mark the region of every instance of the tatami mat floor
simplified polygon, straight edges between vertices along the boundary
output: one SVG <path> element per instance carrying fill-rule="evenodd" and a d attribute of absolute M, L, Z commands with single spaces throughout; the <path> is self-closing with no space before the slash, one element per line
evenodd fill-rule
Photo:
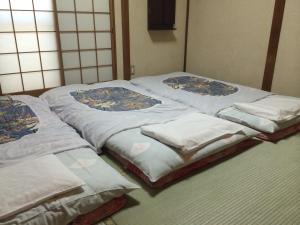
<path fill-rule="evenodd" d="M 182 181 L 175 184 L 162 191 L 154 191 L 144 187 L 140 190 L 133 192 L 130 196 L 128 207 L 99 225 L 300 225 L 300 133 L 276 144 L 269 143 L 265 142 L 238 155 L 222 163 L 195 174 Z M 109 158 L 104 157 L 106 161 L 116 168 L 120 170 L 120 167 L 113 162 Z M 130 175 L 129 179 L 134 179 Z"/>

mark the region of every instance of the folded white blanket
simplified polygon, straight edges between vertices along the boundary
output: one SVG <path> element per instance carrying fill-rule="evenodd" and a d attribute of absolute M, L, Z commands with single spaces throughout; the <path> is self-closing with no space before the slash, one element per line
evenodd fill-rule
<path fill-rule="evenodd" d="M 298 98 L 283 96 L 275 95 L 273 95 L 258 101 L 251 103 L 235 103 L 234 106 L 238 109 L 244 112 L 264 118 L 277 122 L 281 122 L 293 119 L 300 115 L 300 99 Z"/>
<path fill-rule="evenodd" d="M 193 113 L 182 117 L 176 120 L 162 124 L 158 124 L 146 126 L 141 127 L 142 133 L 146 135 L 156 139 L 163 143 L 176 148 L 184 154 L 190 153 L 198 150 L 205 146 L 218 140 L 227 138 L 237 133 L 242 132 L 244 127 L 240 125 L 221 119 L 217 118 L 207 115 L 199 113 Z"/>
<path fill-rule="evenodd" d="M 48 155 L 37 159 L 26 161 L 9 167 L 1 168 L 0 173 L 0 219 L 17 214 L 19 212 L 25 210 L 51 198 L 78 188 L 85 184 L 84 182 L 76 176 L 67 168 L 53 155 Z"/>

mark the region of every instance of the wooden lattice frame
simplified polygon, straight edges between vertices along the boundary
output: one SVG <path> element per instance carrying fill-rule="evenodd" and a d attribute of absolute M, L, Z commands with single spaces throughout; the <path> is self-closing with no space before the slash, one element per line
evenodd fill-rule
<path fill-rule="evenodd" d="M 92 12 L 80 11 L 76 11 L 76 1 L 74 0 L 75 11 L 67 11 L 57 10 L 56 0 L 52 0 L 53 4 L 53 10 L 39 10 L 35 9 L 34 4 L 34 0 L 32 0 L 33 9 L 28 10 L 24 10 L 20 9 L 16 10 L 12 9 L 11 0 L 7 0 L 9 1 L 9 9 L 0 9 L 0 11 L 5 11 L 10 13 L 13 29 L 13 31 L 0 31 L 0 33 L 6 33 L 13 34 L 16 50 L 15 52 L 0 53 L 0 55 L 9 54 L 16 54 L 18 59 L 19 72 L 0 74 L 1 75 L 11 75 L 20 74 L 22 86 L 22 92 L 10 93 L 8 94 L 27 94 L 37 96 L 46 91 L 50 89 L 45 87 L 44 72 L 53 71 L 60 71 L 61 85 L 65 85 L 65 78 L 64 71 L 72 70 L 76 69 L 80 69 L 81 73 L 81 83 L 83 83 L 82 70 L 89 68 L 97 68 L 97 81 L 100 82 L 99 77 L 99 73 L 98 68 L 103 67 L 112 67 L 113 79 L 117 79 L 116 43 L 115 28 L 115 23 L 114 0 L 109 0 L 109 12 L 95 12 L 94 7 L 94 1 L 97 0 L 92 0 L 93 9 Z M 14 11 L 32 12 L 34 16 L 35 31 L 27 30 L 29 31 L 16 31 L 15 26 L 13 14 Z M 38 47 L 38 51 L 24 51 L 20 52 L 18 47 L 17 36 L 18 33 L 35 33 L 36 35 Z M 20 53 L 38 53 L 40 62 L 40 70 L 28 71 L 22 71 L 20 57 Z M 33 73 L 36 72 L 41 72 L 42 75 L 43 87 L 42 89 L 26 91 L 25 88 L 23 78 L 23 74 L 29 73 Z M 55 25 L 55 30 L 38 30 L 36 12 L 47 12 L 54 13 Z M 58 21 L 58 13 L 74 13 L 76 20 L 76 31 L 60 31 Z M 56 33 L 57 50 L 41 50 L 40 46 L 39 33 Z M 62 50 L 61 46 L 60 33 L 76 33 L 77 37 L 78 45 L 78 49 L 74 50 Z M 42 53 L 48 53 L 51 52 L 57 52 L 59 57 L 59 69 L 44 69 L 43 66 L 41 57 Z M 77 14 L 93 14 L 93 19 L 94 31 L 78 31 Z M 79 54 L 80 66 L 75 68 L 69 68 L 65 69 L 63 65 L 62 54 L 65 52 L 78 52 Z M 79 37 L 79 33 L 86 33 L 84 32 L 94 33 L 95 48 L 91 49 L 80 49 Z M 96 53 L 96 66 L 83 67 L 81 63 L 80 51 L 90 51 L 95 49 Z M 110 14 L 110 30 L 96 30 L 96 20 L 94 16 L 98 14 Z M 111 48 L 97 48 L 97 43 L 96 34 L 100 32 L 105 32 L 111 34 Z M 112 64 L 100 66 L 97 51 L 100 50 L 111 50 L 112 54 Z M 2 95 L 1 86 L 0 84 L 0 95 Z"/>

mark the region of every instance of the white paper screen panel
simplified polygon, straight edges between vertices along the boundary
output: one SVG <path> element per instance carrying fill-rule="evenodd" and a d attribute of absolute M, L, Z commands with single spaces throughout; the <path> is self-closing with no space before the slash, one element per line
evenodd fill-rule
<path fill-rule="evenodd" d="M 23 53 L 19 54 L 21 69 L 21 71 L 25 72 L 36 71 L 40 71 L 41 69 L 41 64 L 40 60 L 39 55 L 38 53 Z"/>
<path fill-rule="evenodd" d="M 24 11 L 13 11 L 13 15 L 14 25 L 15 31 L 35 31 L 35 24 L 34 15 L 33 11 L 23 12 Z"/>
<path fill-rule="evenodd" d="M 0 73 L 6 75 L 4 74 L 14 73 L 18 73 L 19 69 L 18 56 L 17 54 L 4 54 L 0 55 Z"/>
<path fill-rule="evenodd" d="M 37 28 L 40 31 L 55 31 L 55 26 L 54 13 L 50 12 L 36 12 Z"/>
<path fill-rule="evenodd" d="M 78 31 L 93 31 L 94 29 L 93 16 L 92 12 L 91 14 L 85 14 L 77 13 L 77 19 L 78 27 Z"/>
<path fill-rule="evenodd" d="M 57 42 L 56 38 L 56 34 L 53 32 L 46 32 L 40 33 L 39 31 L 38 35 L 39 39 L 40 49 L 42 51 L 51 51 L 58 50 Z"/>
<path fill-rule="evenodd" d="M 59 27 L 60 31 L 76 31 L 76 24 L 75 13 L 58 13 L 58 15 Z"/>
<path fill-rule="evenodd" d="M 95 49 L 96 47 L 94 37 L 94 33 L 92 32 L 88 32 L 90 33 L 80 33 L 79 36 L 79 44 L 81 49 Z"/>
<path fill-rule="evenodd" d="M 88 69 L 84 69 L 82 70 L 83 74 L 83 80 L 84 78 L 83 82 L 86 83 L 94 83 L 98 82 L 97 73 L 97 69 L 95 68 L 86 68 Z"/>
<path fill-rule="evenodd" d="M 109 48 L 110 50 L 111 46 L 111 34 L 109 33 L 97 33 L 96 36 L 97 46 L 100 48 Z"/>
<path fill-rule="evenodd" d="M 17 41 L 18 51 L 21 52 L 38 51 L 38 42 L 37 38 L 36 33 L 16 33 L 16 37 Z"/>
<path fill-rule="evenodd" d="M 57 10 L 60 11 L 74 11 L 75 7 L 74 6 L 74 0 L 57 0 L 56 2 L 57 6 Z"/>
<path fill-rule="evenodd" d="M 25 91 L 35 90 L 42 89 L 43 89 L 43 82 L 42 73 L 40 72 L 32 72 L 34 73 L 29 73 L 23 74 L 23 78 L 24 86 Z"/>
<path fill-rule="evenodd" d="M 100 14 L 95 16 L 96 24 L 96 30 L 98 31 L 109 30 L 110 28 L 110 19 L 109 15 L 104 14 Z"/>
<path fill-rule="evenodd" d="M 99 71 L 99 78 L 101 82 L 106 81 L 112 80 L 111 79 L 113 75 L 113 71 L 112 67 L 108 66 L 110 67 L 102 67 L 98 69 Z"/>
<path fill-rule="evenodd" d="M 75 33 L 61 33 L 60 36 L 61 45 L 61 49 L 64 51 L 69 50 L 77 50 L 78 48 L 77 34 Z"/>
<path fill-rule="evenodd" d="M 35 10 L 44 10 L 53 11 L 54 7 L 53 4 L 53 0 L 34 0 L 34 4 Z"/>
<path fill-rule="evenodd" d="M 9 2 L 8 0 L 1 0 L 0 3 L 0 8 L 3 9 L 10 9 Z"/>
<path fill-rule="evenodd" d="M 59 70 L 54 70 L 52 71 L 44 71 L 44 75 L 45 85 L 46 88 L 53 88 L 61 85 L 61 74 Z"/>
<path fill-rule="evenodd" d="M 97 66 L 96 57 L 96 51 L 81 51 L 81 55 L 80 53 L 82 67 L 95 67 Z"/>
<path fill-rule="evenodd" d="M 93 1 L 91 0 L 83 0 L 85 1 L 79 0 L 77 0 L 75 1 L 76 5 L 77 11 L 88 12 L 93 12 Z"/>
<path fill-rule="evenodd" d="M 110 12 L 109 1 L 110 0 L 97 0 L 99 1 L 95 1 L 94 4 L 94 8 L 95 12 Z"/>
<path fill-rule="evenodd" d="M 80 68 L 80 57 L 78 52 L 63 52 L 63 57 L 64 69 Z"/>
<path fill-rule="evenodd" d="M 111 24 L 113 14 L 110 10 L 111 8 L 112 0 L 56 0 L 58 21 L 63 62 L 64 75 L 66 84 L 86 83 L 88 84 L 102 81 L 113 80 L 115 68 L 115 60 L 113 60 L 115 56 L 114 48 L 113 31 Z"/>
<path fill-rule="evenodd" d="M 56 52 L 41 52 L 41 56 L 42 64 L 44 70 L 54 70 L 54 69 L 58 70 L 59 68 L 59 60 L 58 53 Z M 56 71 L 55 71 L 56 73 L 58 72 Z"/>
<path fill-rule="evenodd" d="M 12 53 L 16 52 L 16 48 L 14 36 L 13 34 L 1 34 L 0 32 L 0 52 L 7 53 Z"/>
<path fill-rule="evenodd" d="M 33 8 L 32 1 L 30 0 L 10 0 L 11 4 L 11 8 L 14 10 L 33 10 Z"/>
<path fill-rule="evenodd" d="M 21 76 L 20 74 L 12 74 L 10 75 L 4 75 L 0 76 L 0 80 L 2 91 L 2 93 L 6 94 L 7 93 L 22 92 L 23 90 L 23 86 Z"/>
<path fill-rule="evenodd" d="M 3 94 L 37 90 L 59 86 L 62 84 L 61 77 L 58 44 L 57 40 L 55 18 L 56 18 L 53 0 L 0 0 L 0 78 L 1 90 Z"/>
<path fill-rule="evenodd" d="M 75 69 L 77 70 L 69 70 L 65 71 L 64 76 L 65 74 L 65 81 L 66 85 L 72 84 L 76 84 L 81 83 L 81 73 L 80 69 Z"/>
<path fill-rule="evenodd" d="M 13 28 L 12 24 L 11 15 L 9 11 L 0 11 L 0 31 L 5 32 L 5 31 L 8 32 L 13 32 Z"/>

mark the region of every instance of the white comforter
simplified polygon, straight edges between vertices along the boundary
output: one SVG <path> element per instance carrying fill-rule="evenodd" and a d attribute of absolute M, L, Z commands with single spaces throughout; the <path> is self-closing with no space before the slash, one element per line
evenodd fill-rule
<path fill-rule="evenodd" d="M 131 83 L 139 87 L 141 87 L 153 93 L 182 103 L 190 106 L 196 108 L 199 112 L 215 116 L 220 110 L 227 108 L 238 102 L 252 102 L 263 98 L 268 96 L 272 94 L 272 93 L 267 92 L 252 88 L 244 86 L 216 80 L 188 73 L 178 72 L 156 76 L 151 76 L 141 77 L 131 80 Z M 221 95 L 217 96 L 213 96 L 208 94 L 205 95 L 186 91 L 179 88 L 175 89 L 162 82 L 169 78 L 184 77 L 182 76 L 194 77 L 206 80 L 210 82 L 215 81 L 238 88 L 238 91 L 232 94 L 225 96 Z"/>
<path fill-rule="evenodd" d="M 37 132 L 23 137 L 21 139 L 2 144 L 0 144 L 0 168 L 27 159 L 31 159 L 49 154 L 54 154 L 79 148 L 92 147 L 89 143 L 80 137 L 73 128 L 64 123 L 52 112 L 50 110 L 47 104 L 38 98 L 23 95 L 25 96 L 12 96 L 12 100 L 17 100 L 22 102 L 29 106 L 36 115 L 39 121 L 37 126 L 38 130 Z"/>
<path fill-rule="evenodd" d="M 57 88 L 44 93 L 41 98 L 47 101 L 52 109 L 57 113 L 60 118 L 81 132 L 82 136 L 97 148 L 99 153 L 106 140 L 113 135 L 122 131 L 147 125 L 166 122 L 167 121 L 173 120 L 181 115 L 190 113 L 196 111 L 188 107 L 165 98 L 155 96 L 144 90 L 136 87 L 127 81 L 116 80 L 114 81 L 91 85 L 73 85 Z M 121 87 L 155 99 L 161 101 L 161 103 L 145 109 L 126 111 L 105 111 L 93 108 L 74 99 L 74 97 L 69 93 L 76 91 L 80 91 L 103 88 L 107 87 Z"/>

